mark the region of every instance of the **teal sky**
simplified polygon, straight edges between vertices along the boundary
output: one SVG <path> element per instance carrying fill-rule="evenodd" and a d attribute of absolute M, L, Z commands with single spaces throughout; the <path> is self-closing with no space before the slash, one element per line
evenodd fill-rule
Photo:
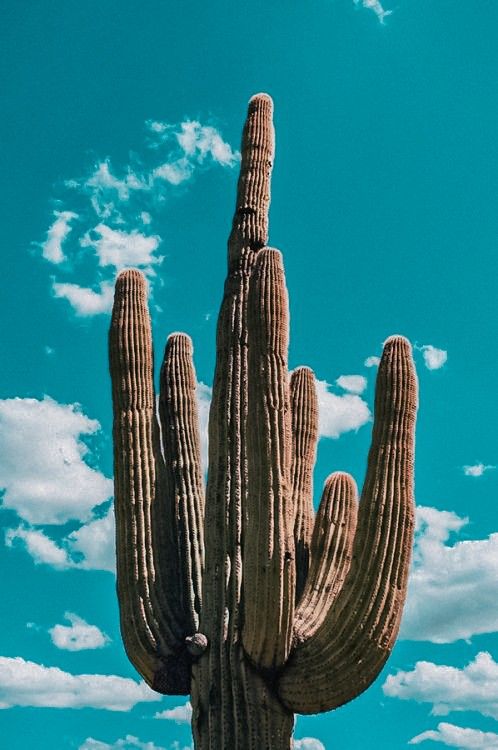
<path fill-rule="evenodd" d="M 0 607 L 0 736 L 6 748 L 49 750 L 183 750 L 192 744 L 184 698 L 158 696 L 144 687 L 124 654 L 119 633 L 113 566 L 111 404 L 107 362 L 110 289 L 117 270 L 136 263 L 148 274 L 157 360 L 169 332 L 182 329 L 193 337 L 203 414 L 207 415 L 214 360 L 214 333 L 225 272 L 226 244 L 233 210 L 241 129 L 249 96 L 263 90 L 274 98 L 277 151 L 272 187 L 270 243 L 283 251 L 291 306 L 290 366 L 311 365 L 319 381 L 322 435 L 315 478 L 315 501 L 329 471 L 350 470 L 361 487 L 370 437 L 375 363 L 387 335 L 402 332 L 413 344 L 420 385 L 416 475 L 418 530 L 407 609 L 400 639 L 383 673 L 365 695 L 335 712 L 296 720 L 296 750 L 396 750 L 407 747 L 498 748 L 498 515 L 496 511 L 498 448 L 496 262 L 498 243 L 498 2 L 487 0 L 472 4 L 447 0 L 255 0 L 169 1 L 53 0 L 46 2 L 3 0 L 0 39 L 0 125 L 3 324 L 0 329 L 4 363 L 0 371 L 0 552 L 3 585 Z"/>

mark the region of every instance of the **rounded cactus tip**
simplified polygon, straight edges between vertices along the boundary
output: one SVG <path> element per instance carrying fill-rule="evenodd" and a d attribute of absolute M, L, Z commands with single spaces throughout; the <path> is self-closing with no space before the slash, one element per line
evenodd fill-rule
<path fill-rule="evenodd" d="M 193 352 L 193 343 L 191 337 L 187 334 L 183 332 L 172 332 L 167 339 L 167 347 L 173 347 L 181 348 L 189 352 Z"/>
<path fill-rule="evenodd" d="M 272 98 L 269 94 L 262 92 L 254 94 L 249 101 L 249 109 L 252 110 L 259 108 L 267 107 L 273 110 L 273 102 Z"/>
<path fill-rule="evenodd" d="M 385 341 L 383 347 L 383 351 L 391 350 L 396 347 L 405 349 L 410 354 L 412 350 L 412 346 L 408 338 L 398 334 L 396 334 L 388 337 Z"/>
<path fill-rule="evenodd" d="M 128 268 L 119 272 L 116 279 L 116 291 L 131 289 L 138 289 L 146 293 L 148 288 L 147 281 L 144 274 L 136 268 Z"/>
<path fill-rule="evenodd" d="M 356 483 L 354 479 L 349 473 L 342 471 L 337 471 L 330 474 L 325 481 L 325 486 L 329 487 L 338 485 L 344 488 L 350 488 L 356 495 L 357 491 L 357 487 Z"/>
<path fill-rule="evenodd" d="M 298 375 L 315 377 L 314 376 L 314 372 L 311 367 L 304 365 L 302 365 L 297 367 L 291 372 L 291 376 L 293 376 L 297 377 Z"/>

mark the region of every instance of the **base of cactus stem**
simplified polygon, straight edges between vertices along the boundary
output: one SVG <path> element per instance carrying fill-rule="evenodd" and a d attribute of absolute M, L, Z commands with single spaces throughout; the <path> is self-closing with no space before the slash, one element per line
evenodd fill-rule
<path fill-rule="evenodd" d="M 223 643 L 215 654 L 210 647 L 193 667 L 191 691 L 192 712 L 192 727 L 195 750 L 285 750 L 291 750 L 293 743 L 294 714 L 282 705 L 269 683 L 248 661 L 240 645 L 236 644 L 229 647 Z"/>

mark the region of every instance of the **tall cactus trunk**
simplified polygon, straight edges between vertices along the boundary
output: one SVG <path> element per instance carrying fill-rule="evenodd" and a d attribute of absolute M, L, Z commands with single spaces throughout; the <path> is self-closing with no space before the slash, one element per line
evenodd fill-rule
<path fill-rule="evenodd" d="M 318 432 L 318 410 L 314 374 L 306 366 L 288 374 L 288 302 L 281 252 L 267 247 L 270 182 L 274 151 L 271 98 L 262 93 L 251 99 L 242 140 L 242 158 L 235 213 L 228 245 L 228 272 L 218 321 L 216 366 L 209 424 L 209 466 L 206 496 L 203 489 L 192 346 L 186 334 L 172 334 L 166 346 L 160 381 L 159 417 L 153 383 L 153 357 L 145 278 L 135 270 L 124 271 L 118 278 L 109 341 L 113 395 L 118 594 L 123 638 L 129 658 L 151 687 L 166 694 L 191 694 L 195 750 L 291 750 L 294 712 L 314 713 L 338 707 L 366 689 L 377 676 L 390 653 L 398 631 L 406 589 L 413 533 L 413 470 L 417 385 L 409 343 L 399 335 L 386 340 L 377 380 L 373 437 L 359 510 L 356 485 L 349 475 L 336 472 L 327 479 L 316 518 L 312 501 L 312 475 Z"/>

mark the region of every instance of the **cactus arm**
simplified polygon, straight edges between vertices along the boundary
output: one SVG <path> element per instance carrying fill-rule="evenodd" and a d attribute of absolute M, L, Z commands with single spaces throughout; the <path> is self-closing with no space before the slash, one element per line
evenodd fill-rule
<path fill-rule="evenodd" d="M 268 670 L 279 667 L 286 661 L 291 643 L 294 601 L 295 574 L 293 533 L 294 515 L 288 478 L 290 466 L 291 432 L 288 381 L 288 302 L 281 253 L 276 250 L 265 248 L 259 252 L 251 278 L 248 306 L 249 382 L 247 428 L 248 475 L 248 496 L 243 550 L 244 562 L 243 595 L 244 607 L 243 645 L 251 661 L 259 667 Z"/>
<path fill-rule="evenodd" d="M 316 447 L 318 435 L 318 404 L 313 371 L 306 367 L 300 367 L 293 371 L 290 380 L 290 397 L 292 424 L 292 455 L 290 472 L 292 492 L 292 505 L 295 510 L 294 532 L 296 567 L 296 604 L 299 600 L 304 589 L 310 563 L 310 547 L 314 521 L 313 502 L 313 469 L 316 458 Z"/>
<path fill-rule="evenodd" d="M 198 630 L 201 601 L 202 572 L 204 556 L 203 529 L 204 501 L 204 490 L 201 464 L 199 422 L 196 395 L 196 379 L 192 356 L 193 351 L 191 339 L 181 332 L 169 336 L 161 369 L 159 411 L 165 463 L 166 494 L 174 498 L 174 516 L 177 522 L 180 574 L 182 578 L 181 603 L 186 632 L 190 637 Z"/>
<path fill-rule="evenodd" d="M 296 609 L 294 627 L 294 643 L 302 643 L 309 639 L 319 628 L 340 591 L 350 567 L 354 538 L 357 522 L 357 491 L 355 481 L 347 473 L 337 472 L 330 475 L 325 483 L 319 508 L 316 516 L 311 543 L 311 563 L 303 594 Z"/>
<path fill-rule="evenodd" d="M 281 675 L 278 686 L 279 696 L 287 706 L 303 714 L 329 710 L 345 703 L 364 691 L 377 676 L 389 655 L 398 631 L 406 589 L 414 526 L 413 478 L 414 434 L 417 405 L 417 384 L 409 341 L 396 335 L 386 342 L 377 378 L 374 427 L 353 552 L 353 561 L 342 590 L 321 626 L 310 639 L 296 647 Z"/>
<path fill-rule="evenodd" d="M 239 638 L 242 573 L 242 541 L 243 509 L 247 494 L 246 423 L 247 411 L 247 300 L 250 275 L 256 254 L 267 242 L 271 171 L 273 162 L 274 138 L 272 119 L 272 100 L 266 95 L 257 95 L 250 100 L 242 138 L 242 157 L 234 216 L 228 244 L 228 270 L 218 322 L 216 363 L 209 423 L 209 467 L 206 497 L 205 532 L 206 552 L 200 630 L 208 637 L 209 649 L 194 670 L 193 702 L 197 707 L 193 722 L 194 736 L 199 748 L 236 748 L 235 738 L 241 727 L 254 725 L 250 715 L 251 708 L 244 698 L 246 676 L 241 661 Z"/>
<path fill-rule="evenodd" d="M 167 500 L 161 493 L 163 478 L 162 460 L 158 462 L 158 434 L 153 383 L 153 357 L 149 316 L 146 301 L 146 282 L 141 272 L 130 270 L 121 273 L 117 281 L 109 340 L 114 416 L 113 433 L 114 437 L 115 497 L 117 555 L 117 585 L 123 641 L 130 659 L 149 685 L 162 692 L 188 693 L 189 667 L 182 650 L 183 625 L 181 615 L 176 606 L 178 595 L 178 565 L 175 543 Z M 157 538 L 166 554 L 160 572 L 153 556 Z"/>

